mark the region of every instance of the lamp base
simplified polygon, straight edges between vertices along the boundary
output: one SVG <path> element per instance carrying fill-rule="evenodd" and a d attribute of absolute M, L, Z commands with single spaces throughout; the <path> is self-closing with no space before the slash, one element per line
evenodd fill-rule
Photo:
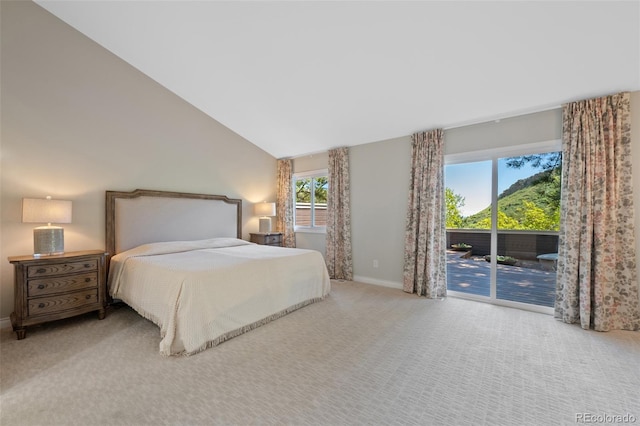
<path fill-rule="evenodd" d="M 270 233 L 271 231 L 271 218 L 267 217 L 261 217 L 259 220 L 259 232 L 262 233 Z"/>
<path fill-rule="evenodd" d="M 42 226 L 34 229 L 34 256 L 45 256 L 59 254 L 64 254 L 64 230 L 62 227 L 52 226 Z"/>

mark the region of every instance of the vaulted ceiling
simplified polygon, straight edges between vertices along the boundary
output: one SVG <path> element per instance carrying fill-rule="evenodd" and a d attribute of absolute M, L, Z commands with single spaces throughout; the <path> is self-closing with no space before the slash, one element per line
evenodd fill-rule
<path fill-rule="evenodd" d="M 333 147 L 354 145 L 404 136 L 420 130 L 461 125 L 501 118 L 558 106 L 562 103 L 627 90 L 640 90 L 640 2 L 634 1 L 311 1 L 57 1 L 37 0 L 36 3 L 221 123 L 277 158 L 319 152 Z"/>

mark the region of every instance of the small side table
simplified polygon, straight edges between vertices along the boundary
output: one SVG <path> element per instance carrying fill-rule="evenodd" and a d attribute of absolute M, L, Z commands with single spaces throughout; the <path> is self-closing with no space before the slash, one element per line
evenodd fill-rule
<path fill-rule="evenodd" d="M 250 233 L 250 241 L 262 245 L 277 246 L 282 247 L 282 233 Z"/>
<path fill-rule="evenodd" d="M 26 337 L 26 327 L 33 325 L 70 317 L 97 310 L 99 319 L 105 319 L 107 302 L 106 293 L 106 275 L 105 262 L 107 254 L 102 250 L 68 252 L 60 255 L 37 257 L 32 255 L 8 257 L 9 262 L 14 265 L 15 278 L 14 285 L 14 312 L 9 316 L 18 341 Z"/>
<path fill-rule="evenodd" d="M 556 271 L 558 258 L 558 253 L 547 253 L 543 254 L 537 256 L 537 260 L 538 259 L 543 269 L 547 271 Z"/>

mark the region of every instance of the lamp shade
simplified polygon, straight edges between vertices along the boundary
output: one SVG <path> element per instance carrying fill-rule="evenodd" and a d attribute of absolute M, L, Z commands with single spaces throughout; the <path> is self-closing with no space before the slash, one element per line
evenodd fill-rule
<path fill-rule="evenodd" d="M 22 205 L 22 223 L 71 223 L 72 215 L 72 201 L 47 199 L 38 199 L 24 198 Z"/>
<path fill-rule="evenodd" d="M 264 202 L 262 203 L 258 203 L 254 205 L 254 214 L 258 216 L 267 216 L 267 217 L 276 215 L 276 204 L 274 203 L 270 203 Z"/>

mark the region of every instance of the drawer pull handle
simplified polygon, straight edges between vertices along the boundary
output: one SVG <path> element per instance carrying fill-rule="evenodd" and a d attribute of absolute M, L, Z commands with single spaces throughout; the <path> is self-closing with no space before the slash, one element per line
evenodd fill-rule
<path fill-rule="evenodd" d="M 40 308 L 44 308 L 45 306 L 45 304 L 43 303 L 39 303 L 38 307 Z"/>
<path fill-rule="evenodd" d="M 39 284 L 37 288 L 40 289 L 44 289 L 45 287 L 45 285 L 43 284 Z"/>
<path fill-rule="evenodd" d="M 87 277 L 85 278 L 85 282 L 87 282 L 87 283 L 91 281 L 91 278 Z"/>
<path fill-rule="evenodd" d="M 91 297 L 91 295 L 87 295 L 86 294 L 85 299 L 89 300 Z"/>
<path fill-rule="evenodd" d="M 46 271 L 46 269 L 44 268 L 40 268 L 35 272 L 40 273 L 45 273 Z"/>

